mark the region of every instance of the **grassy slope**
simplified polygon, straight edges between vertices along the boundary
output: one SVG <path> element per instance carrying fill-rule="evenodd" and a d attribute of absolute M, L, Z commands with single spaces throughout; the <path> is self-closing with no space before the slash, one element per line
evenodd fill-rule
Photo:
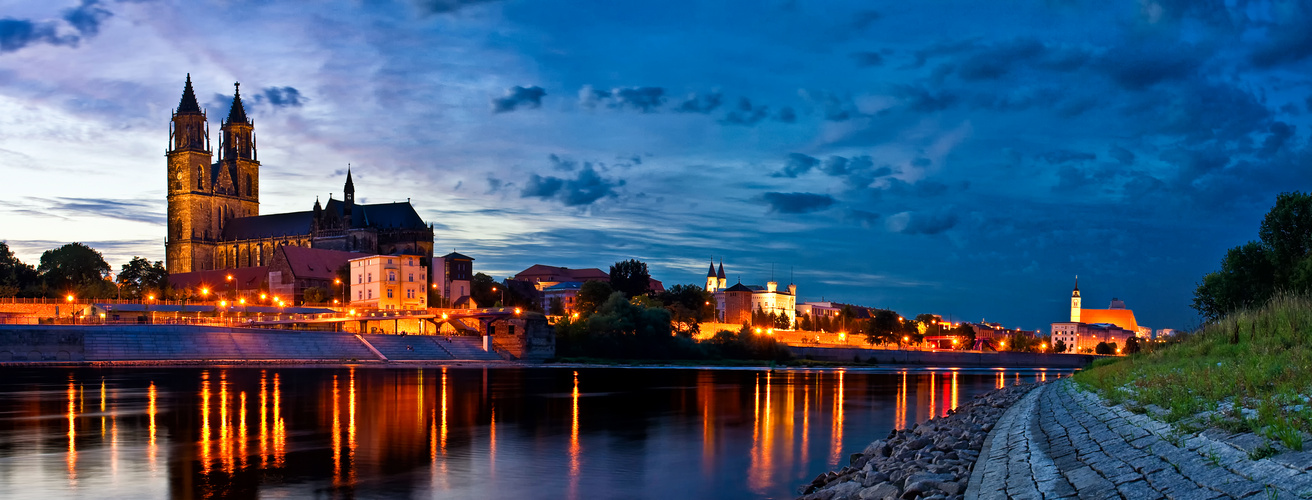
<path fill-rule="evenodd" d="M 1075 376 L 1077 382 L 1116 403 L 1129 403 L 1129 409 L 1136 410 L 1148 405 L 1156 405 L 1167 411 L 1161 418 L 1188 429 L 1215 426 L 1236 432 L 1252 430 L 1282 442 L 1294 449 L 1302 449 L 1300 432 L 1312 431 L 1312 324 L 1312 297 L 1278 296 L 1262 308 L 1233 314 L 1178 343 L 1127 358 L 1101 360 Z"/>

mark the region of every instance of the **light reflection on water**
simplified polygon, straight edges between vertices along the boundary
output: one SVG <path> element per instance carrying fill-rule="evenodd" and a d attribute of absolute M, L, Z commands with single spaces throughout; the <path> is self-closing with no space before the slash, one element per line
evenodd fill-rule
<path fill-rule="evenodd" d="M 339 497 L 590 498 L 594 497 L 791 498 L 795 487 L 820 473 L 846 464 L 846 457 L 889 431 L 947 413 L 975 395 L 1019 381 L 1045 381 L 1050 370 L 886 370 L 782 371 L 715 369 L 497 369 L 429 368 L 345 368 L 73 369 L 0 369 L 0 489 L 8 497 Z M 248 414 L 259 421 L 248 428 Z M 88 385 L 94 401 L 87 406 Z"/>

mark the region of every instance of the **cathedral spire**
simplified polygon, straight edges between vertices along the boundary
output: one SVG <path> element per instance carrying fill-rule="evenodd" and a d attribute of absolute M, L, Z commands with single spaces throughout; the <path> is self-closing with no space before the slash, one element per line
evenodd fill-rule
<path fill-rule="evenodd" d="M 186 78 L 184 89 L 177 111 L 179 113 L 200 113 L 201 111 L 193 89 L 189 72 Z"/>
<path fill-rule="evenodd" d="M 712 260 L 711 264 L 710 262 L 710 267 L 706 276 L 709 278 L 714 278 L 715 276 L 716 278 L 714 261 Z"/>
<path fill-rule="evenodd" d="M 244 108 L 239 92 L 240 82 L 234 83 L 235 91 L 233 102 L 227 120 L 228 123 L 249 123 Z"/>

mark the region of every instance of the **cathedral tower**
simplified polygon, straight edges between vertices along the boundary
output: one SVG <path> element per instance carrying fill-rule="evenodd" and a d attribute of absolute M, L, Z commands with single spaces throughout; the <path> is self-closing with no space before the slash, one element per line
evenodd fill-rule
<path fill-rule="evenodd" d="M 709 268 L 708 273 L 706 276 L 706 286 L 705 291 L 713 293 L 719 289 L 718 282 L 715 271 L 714 261 L 712 261 Z"/>
<path fill-rule="evenodd" d="M 179 107 L 173 112 L 170 127 L 169 147 L 166 152 L 167 162 L 167 207 L 166 268 L 172 273 L 199 270 L 198 260 L 210 260 L 213 244 L 201 249 L 213 235 L 205 233 L 210 223 L 208 215 L 208 194 L 211 189 L 211 152 L 206 114 L 199 106 L 188 73 Z"/>
<path fill-rule="evenodd" d="M 1076 276 L 1075 286 L 1071 298 L 1071 317 L 1070 322 L 1075 323 L 1079 323 L 1081 319 L 1081 299 L 1080 292 L 1078 288 L 1078 276 Z"/>

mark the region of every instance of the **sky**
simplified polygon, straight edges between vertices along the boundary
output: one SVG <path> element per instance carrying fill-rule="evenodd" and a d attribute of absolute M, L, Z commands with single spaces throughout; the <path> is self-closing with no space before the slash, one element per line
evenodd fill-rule
<path fill-rule="evenodd" d="M 1068 316 L 1068 299 L 1077 274 L 1086 307 L 1099 308 L 1119 297 L 1151 328 L 1188 328 L 1200 322 L 1189 304 L 1200 276 L 1217 268 L 1226 249 L 1251 240 L 1278 193 L 1308 187 L 1312 2 L 1239 0 L 818 2 L 769 0 L 709 2 L 563 2 L 551 0 L 165 1 L 0 1 L 0 234 L 22 260 L 36 265 L 41 252 L 75 240 L 92 245 L 116 268 L 134 256 L 163 260 L 165 228 L 165 157 L 169 120 L 189 73 L 216 135 L 237 81 L 257 135 L 262 178 L 261 213 L 300 211 L 340 194 L 349 163 L 361 203 L 409 200 L 435 228 L 437 253 L 455 250 L 475 258 L 475 269 L 502 279 L 533 264 L 602 268 L 629 257 L 643 260 L 664 284 L 703 284 L 708 262 L 723 260 L 730 283 L 795 282 L 800 301 L 829 300 L 1045 331 Z"/>

